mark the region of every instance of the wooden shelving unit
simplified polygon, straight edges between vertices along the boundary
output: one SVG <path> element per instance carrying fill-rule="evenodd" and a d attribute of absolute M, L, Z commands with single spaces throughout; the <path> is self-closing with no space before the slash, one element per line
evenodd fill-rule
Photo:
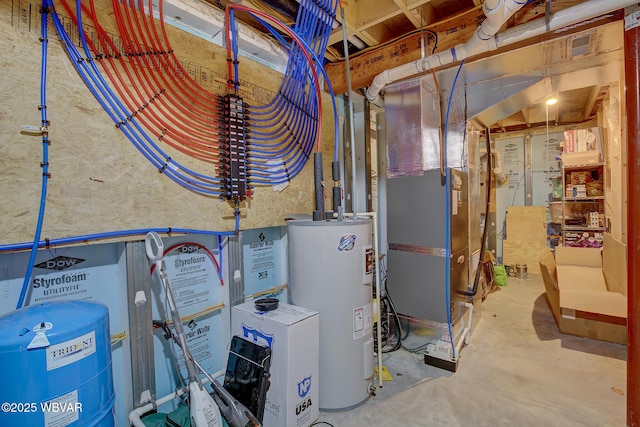
<path fill-rule="evenodd" d="M 562 171 L 563 194 L 562 201 L 562 217 L 561 221 L 562 231 L 562 243 L 566 246 L 591 247 L 602 247 L 603 233 L 607 231 L 605 211 L 605 183 L 604 162 L 591 164 L 563 166 Z"/>

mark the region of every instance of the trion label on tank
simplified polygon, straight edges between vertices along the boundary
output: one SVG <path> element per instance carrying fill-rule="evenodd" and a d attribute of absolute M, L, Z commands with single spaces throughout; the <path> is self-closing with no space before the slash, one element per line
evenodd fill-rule
<path fill-rule="evenodd" d="M 64 342 L 50 346 L 47 350 L 46 356 L 47 366 L 47 372 L 70 364 L 96 353 L 95 330 L 86 334 Z"/>
<path fill-rule="evenodd" d="M 46 402 L 41 403 L 41 408 L 44 414 L 44 427 L 64 427 L 79 420 L 79 416 L 82 411 L 82 404 L 78 400 L 78 390 L 73 390 L 73 391 Z"/>

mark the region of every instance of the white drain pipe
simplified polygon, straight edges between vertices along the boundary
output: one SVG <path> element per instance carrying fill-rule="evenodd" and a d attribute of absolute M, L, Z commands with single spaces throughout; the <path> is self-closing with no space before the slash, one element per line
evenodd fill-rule
<path fill-rule="evenodd" d="M 383 72 L 377 75 L 366 92 L 367 99 L 374 104 L 381 106 L 382 102 L 380 92 L 387 84 L 413 76 L 435 68 L 450 64 L 475 55 L 493 50 L 553 31 L 598 17 L 638 3 L 638 0 L 591 0 L 549 15 L 549 19 L 538 19 L 509 29 L 497 34 L 499 29 L 514 13 L 525 5 L 527 1 L 507 0 L 486 0 L 483 6 L 483 10 L 487 18 L 477 30 L 469 41 L 450 49 Z"/>
<path fill-rule="evenodd" d="M 525 0 L 492 0 L 494 1 L 486 0 L 483 5 L 483 11 L 486 18 L 477 29 L 471 39 L 465 43 L 457 46 L 452 54 L 461 60 L 474 55 L 482 51 L 483 47 L 499 30 L 505 22 L 528 2 Z"/>

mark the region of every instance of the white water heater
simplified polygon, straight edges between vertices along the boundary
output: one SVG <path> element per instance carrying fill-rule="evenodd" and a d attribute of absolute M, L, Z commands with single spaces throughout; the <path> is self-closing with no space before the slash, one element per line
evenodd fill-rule
<path fill-rule="evenodd" d="M 373 379 L 372 286 L 374 253 L 372 243 L 372 221 L 362 219 L 349 219 L 341 221 L 322 221 L 300 220 L 288 222 L 289 281 L 291 302 L 296 305 L 314 310 L 320 313 L 319 403 L 320 409 L 326 411 L 348 410 L 365 402 L 369 397 Z"/>

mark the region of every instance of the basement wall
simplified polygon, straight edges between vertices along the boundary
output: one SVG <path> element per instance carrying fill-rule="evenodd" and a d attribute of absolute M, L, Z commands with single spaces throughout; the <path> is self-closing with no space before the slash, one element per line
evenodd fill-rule
<path fill-rule="evenodd" d="M 114 124 L 83 83 L 66 54 L 50 20 L 48 37 L 47 112 L 50 121 L 49 180 L 45 219 L 41 238 L 53 239 L 95 233 L 143 228 L 184 228 L 223 231 L 234 229 L 233 208 L 226 202 L 196 194 L 180 187 L 151 165 Z M 0 245 L 32 241 L 38 215 L 42 176 L 42 136 L 21 133 L 21 125 L 40 126 L 41 119 L 38 107 L 40 99 L 41 45 L 40 2 L 25 0 L 0 1 L 0 151 L 0 220 L 3 224 Z M 253 198 L 242 204 L 241 229 L 284 225 L 284 216 L 291 214 L 310 213 L 313 209 L 313 165 L 310 161 L 303 171 L 281 193 L 269 187 L 258 187 Z M 217 94 L 226 94 L 226 52 L 221 47 L 167 25 L 168 36 L 178 59 L 204 90 Z M 283 75 L 256 62 L 240 58 L 240 75 L 243 80 L 240 95 L 251 105 L 262 105 L 271 100 L 280 85 Z M 323 142 L 325 173 L 328 181 L 333 148 L 333 117 L 329 95 L 323 95 Z M 95 0 L 100 21 L 111 33 L 116 33 L 110 1 Z M 207 175 L 214 175 L 214 165 L 188 158 L 164 146 L 172 157 Z M 64 9 L 56 2 L 57 12 L 64 16 Z"/>

